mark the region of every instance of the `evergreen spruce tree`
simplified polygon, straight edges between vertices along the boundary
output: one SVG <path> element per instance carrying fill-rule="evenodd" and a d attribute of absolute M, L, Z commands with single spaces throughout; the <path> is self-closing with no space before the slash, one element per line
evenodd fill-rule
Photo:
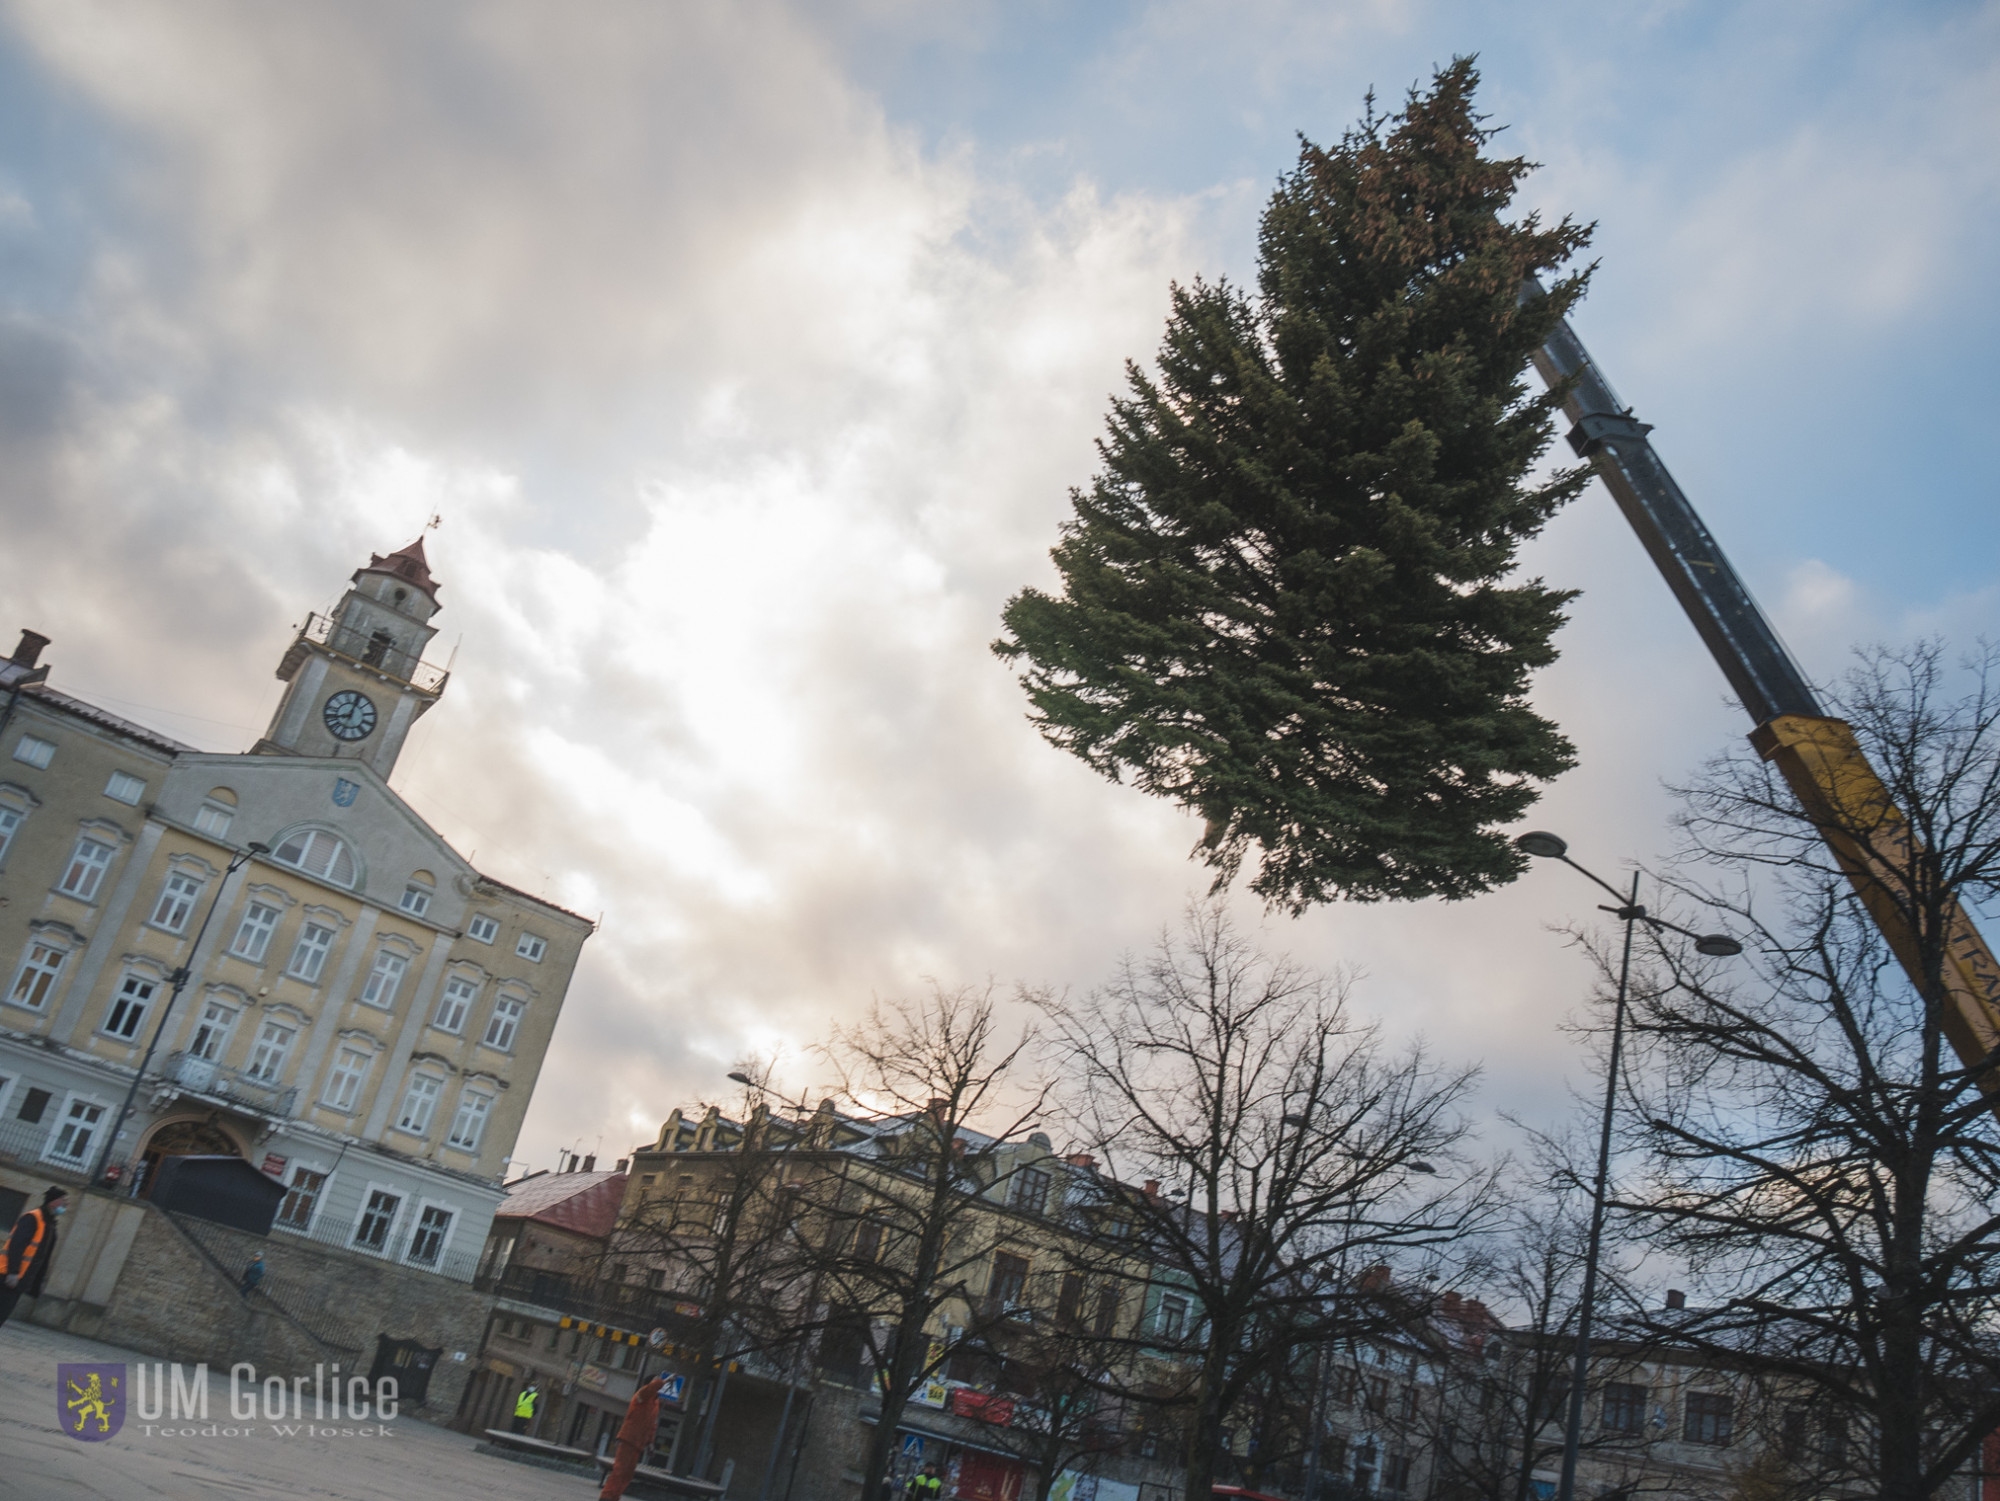
<path fill-rule="evenodd" d="M 1099 472 L 1054 549 L 1062 595 L 1026 589 L 1009 603 L 996 653 L 1019 664 L 1043 736 L 1108 775 L 1175 801 L 1208 821 L 1199 852 L 1226 885 L 1256 848 L 1254 892 L 1294 912 L 1327 900 L 1470 896 L 1514 877 L 1522 861 L 1501 833 L 1574 758 L 1570 744 L 1524 700 L 1529 674 L 1556 657 L 1551 641 L 1571 593 L 1511 577 L 1518 546 L 1587 483 L 1586 467 L 1564 469 L 1536 484 L 1529 473 L 1550 442 L 1556 394 L 1529 395 L 1523 374 L 1531 355 L 1583 291 L 1589 270 L 1559 276 L 1541 298 L 1519 299 L 1525 280 L 1558 272 L 1589 242 L 1588 226 L 1502 217 L 1530 163 L 1483 154 L 1494 136 L 1472 106 L 1478 75 L 1470 58 L 1455 60 L 1390 118 L 1374 108 L 1329 151 L 1306 142 L 1262 218 L 1256 297 L 1224 282 L 1176 286 L 1156 377 L 1128 363 L 1129 395 L 1114 399 Z"/>

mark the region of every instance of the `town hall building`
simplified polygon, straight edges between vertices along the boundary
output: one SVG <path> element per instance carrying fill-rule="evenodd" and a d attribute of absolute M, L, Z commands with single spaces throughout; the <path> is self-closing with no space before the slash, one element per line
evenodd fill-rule
<path fill-rule="evenodd" d="M 483 875 L 387 783 L 415 723 L 446 691 L 448 674 L 424 660 L 440 595 L 420 540 L 363 566 L 330 616 L 310 615 L 276 666 L 284 689 L 265 733 L 247 753 L 204 753 L 63 692 L 39 660 L 47 639 L 30 631 L 0 671 L 0 1158 L 6 1178 L 106 1182 L 143 1197 L 173 1156 L 239 1156 L 283 1188 L 272 1237 L 294 1236 L 465 1281 L 471 1277 L 590 921 Z M 122 1129 L 116 1123 L 136 1076 L 140 1084 Z"/>

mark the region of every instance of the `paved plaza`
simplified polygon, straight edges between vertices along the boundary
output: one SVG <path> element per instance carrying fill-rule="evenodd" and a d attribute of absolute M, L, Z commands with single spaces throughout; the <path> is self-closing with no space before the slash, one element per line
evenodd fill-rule
<path fill-rule="evenodd" d="M 597 1489 L 590 1481 L 474 1453 L 474 1438 L 400 1417 L 369 1437 L 359 1432 L 376 1424 L 341 1422 L 355 1434 L 280 1434 L 270 1421 L 231 1418 L 227 1372 L 211 1372 L 208 1423 L 162 1422 L 155 1427 L 235 1429 L 237 1437 L 148 1433 L 129 1400 L 121 1430 L 102 1442 L 77 1442 L 58 1426 L 56 1386 L 58 1363 L 125 1362 L 129 1368 L 149 1359 L 121 1349 L 18 1323 L 0 1327 L 0 1496 L 7 1501 L 210 1501 L 225 1497 L 326 1498 L 330 1501 L 411 1501 L 415 1498 L 481 1497 L 481 1501 L 590 1501 Z M 313 1423 L 308 1385 L 306 1424 L 323 1429 L 336 1425 Z"/>

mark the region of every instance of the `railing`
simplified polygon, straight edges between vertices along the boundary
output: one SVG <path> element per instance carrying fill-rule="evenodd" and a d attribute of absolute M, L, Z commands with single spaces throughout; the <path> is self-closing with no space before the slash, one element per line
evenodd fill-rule
<path fill-rule="evenodd" d="M 289 1280 L 280 1273 L 268 1271 L 253 1292 L 245 1295 L 249 1300 L 266 1302 L 320 1343 L 358 1356 L 372 1347 L 375 1333 L 352 1322 L 345 1307 L 331 1302 L 321 1286 Z M 240 1278 L 244 1267 L 232 1264 L 241 1260 L 241 1241 L 198 1217 L 170 1211 L 169 1218 L 194 1242 L 225 1277 Z"/>
<path fill-rule="evenodd" d="M 296 1087 L 284 1087 L 186 1052 L 177 1052 L 170 1055 L 161 1071 L 162 1078 L 187 1093 L 233 1106 L 250 1108 L 267 1117 L 289 1118 L 298 1093 Z"/>
<path fill-rule="evenodd" d="M 664 1327 L 672 1331 L 687 1331 L 694 1320 L 685 1310 L 693 1306 L 683 1296 L 648 1287 L 583 1278 L 523 1265 L 508 1265 L 496 1274 L 484 1270 L 474 1281 L 475 1288 L 501 1297 L 633 1331 Z"/>
<path fill-rule="evenodd" d="M 425 693 L 435 695 L 442 692 L 449 675 L 445 669 L 421 661 L 417 654 L 400 648 L 386 632 L 367 632 L 342 624 L 330 617 L 315 612 L 310 614 L 300 632 L 300 638 L 318 643 L 360 664 L 374 668 Z"/>

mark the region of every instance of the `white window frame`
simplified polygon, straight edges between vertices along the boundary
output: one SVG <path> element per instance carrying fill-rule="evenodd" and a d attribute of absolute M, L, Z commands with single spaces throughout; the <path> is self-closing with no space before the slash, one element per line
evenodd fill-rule
<path fill-rule="evenodd" d="M 412 1072 L 406 1084 L 404 1097 L 398 1111 L 394 1130 L 427 1140 L 436 1115 L 436 1108 L 441 1098 L 444 1080 L 441 1076 L 420 1071 Z M 417 1124 L 411 1124 L 414 1109 L 419 1106 L 422 1112 L 417 1117 Z M 429 1085 L 428 1091 L 419 1091 L 419 1084 Z"/>
<path fill-rule="evenodd" d="M 107 873 L 117 854 L 117 845 L 95 830 L 88 829 L 80 833 L 55 889 L 58 893 L 84 903 L 93 903 Z M 102 860 L 85 856 L 85 846 L 104 851 Z"/>
<path fill-rule="evenodd" d="M 451 1129 L 447 1136 L 446 1145 L 456 1150 L 475 1155 L 480 1151 L 493 1107 L 497 1102 L 497 1095 L 489 1089 L 468 1083 L 461 1090 Z M 472 1132 L 469 1140 L 463 1139 L 462 1132 L 470 1112 Z M 476 1104 L 480 1107 L 474 1112 L 472 1107 Z"/>
<path fill-rule="evenodd" d="M 348 1248 L 368 1254 L 389 1257 L 392 1253 L 398 1228 L 402 1222 L 403 1213 L 411 1201 L 410 1192 L 397 1185 L 371 1181 L 365 1184 L 347 1240 Z M 360 1236 L 362 1227 L 370 1212 L 370 1200 L 378 1193 L 394 1200 L 380 1247 L 362 1243 Z"/>
<path fill-rule="evenodd" d="M 235 935 L 227 952 L 231 956 L 260 967 L 265 962 L 271 942 L 283 920 L 284 914 L 283 908 L 254 896 L 247 901 Z M 253 913 L 259 911 L 268 912 L 272 914 L 268 924 L 257 924 L 255 931 L 257 940 L 254 952 L 246 950 L 243 946 L 245 935 L 252 931 Z"/>
<path fill-rule="evenodd" d="M 147 786 L 146 779 L 121 770 L 113 770 L 104 789 L 103 795 L 126 806 L 137 806 L 145 794 Z"/>
<path fill-rule="evenodd" d="M 273 1228 L 301 1235 L 309 1235 L 326 1203 L 332 1184 L 333 1171 L 331 1166 L 321 1162 L 307 1162 L 295 1158 L 286 1165 L 289 1177 L 285 1184 L 287 1198 L 280 1201 L 280 1211 L 297 1188 L 296 1179 L 300 1172 L 311 1172 L 319 1176 L 321 1181 L 312 1201 L 305 1225 L 294 1225 L 274 1215 Z"/>
<path fill-rule="evenodd" d="M 362 1094 L 371 1076 L 376 1053 L 351 1041 L 337 1040 L 335 1059 L 321 1095 L 320 1105 L 340 1113 L 353 1115 L 359 1108 Z M 361 1060 L 358 1071 L 347 1070 L 345 1066 L 350 1054 Z M 343 1091 L 336 1086 L 343 1083 L 350 1086 Z M 344 1093 L 346 1098 L 344 1104 L 339 1096 Z"/>
<path fill-rule="evenodd" d="M 203 998 L 202 1011 L 191 1034 L 186 1052 L 189 1058 L 220 1065 L 228 1050 L 235 1026 L 241 1015 L 241 1007 L 212 995 Z M 216 1011 L 223 1013 L 219 1021 L 209 1014 Z M 204 1037 L 209 1045 L 204 1048 Z"/>
<path fill-rule="evenodd" d="M 452 1035 L 461 1035 L 472 1009 L 479 997 L 481 986 L 479 982 L 463 974 L 447 974 L 431 1024 L 434 1028 Z M 464 987 L 462 993 L 455 993 L 455 987 Z"/>
<path fill-rule="evenodd" d="M 26 811 L 4 803 L 0 803 L 0 864 L 4 864 L 5 857 L 15 835 L 28 816 Z"/>
<path fill-rule="evenodd" d="M 410 957 L 386 947 L 378 949 L 361 993 L 357 998 L 361 1003 L 386 1010 L 393 1008 L 402 980 L 407 973 L 411 962 Z"/>
<path fill-rule="evenodd" d="M 460 1216 L 458 1206 L 431 1200 L 419 1200 L 415 1216 L 409 1227 L 409 1233 L 400 1259 L 407 1265 L 434 1269 L 443 1261 L 455 1234 Z M 417 1237 L 423 1232 L 425 1216 L 434 1212 L 445 1214 L 447 1218 L 435 1252 L 430 1259 L 422 1259 L 415 1255 Z"/>
<path fill-rule="evenodd" d="M 55 743 L 46 741 L 25 731 L 19 738 L 12 754 L 12 758 L 36 769 L 48 769 L 58 747 Z"/>
<path fill-rule="evenodd" d="M 50 1123 L 40 1160 L 66 1166 L 88 1166 L 93 1158 L 102 1151 L 101 1132 L 108 1127 L 108 1120 L 113 1108 L 110 1101 L 79 1090 L 71 1090 L 65 1094 L 61 1105 Z M 61 1155 L 56 1151 L 64 1130 L 71 1123 L 73 1110 L 79 1105 L 95 1108 L 98 1112 L 94 1120 L 88 1123 L 90 1132 L 82 1152 L 74 1156 Z"/>
<path fill-rule="evenodd" d="M 399 910 L 408 915 L 420 918 L 425 916 L 435 895 L 434 888 L 421 882 L 409 881 L 399 901 Z"/>
<path fill-rule="evenodd" d="M 537 935 L 524 931 L 517 940 L 515 952 L 517 956 L 526 959 L 530 962 L 540 963 L 545 955 L 547 948 L 547 940 Z"/>
<path fill-rule="evenodd" d="M 503 1053 L 512 1053 L 518 1040 L 528 1004 L 528 998 L 504 992 L 496 995 L 492 1012 L 481 1040 L 481 1045 Z M 502 1014 L 510 1007 L 511 1014 Z M 501 1034 L 496 1041 L 496 1033 Z"/>
<path fill-rule="evenodd" d="M 281 1084 L 290 1056 L 290 1051 L 303 1027 L 290 1017 L 268 1016 L 261 1021 L 243 1071 L 244 1077 L 269 1085 Z M 276 1041 L 275 1066 L 266 1071 L 260 1067 L 260 1061 L 270 1060 L 273 1055 L 266 1050 Z M 275 1040 L 266 1035 L 273 1028 L 284 1030 L 285 1036 Z"/>
<path fill-rule="evenodd" d="M 127 970 L 123 975 L 98 1030 L 100 1034 L 124 1042 L 136 1044 L 146 1020 L 152 1013 L 153 1005 L 163 981 L 160 977 L 137 970 Z M 114 1030 L 114 1022 L 119 1019 L 121 1010 L 135 1000 L 137 1004 L 137 1014 L 131 1017 L 129 1026 L 124 1031 Z M 140 997 L 129 994 L 136 985 L 149 987 L 145 995 Z"/>
<path fill-rule="evenodd" d="M 147 925 L 175 935 L 185 932 L 193 911 L 207 885 L 206 877 L 184 869 L 168 869 Z M 177 892 L 175 883 L 184 883 L 187 889 Z M 169 912 L 169 901 L 176 901 L 175 911 Z"/>
<path fill-rule="evenodd" d="M 213 801 L 204 801 L 197 810 L 192 826 L 197 832 L 219 840 L 226 839 L 235 815 L 235 809 Z"/>
<path fill-rule="evenodd" d="M 465 936 L 483 944 L 490 944 L 498 937 L 501 925 L 498 919 L 489 914 L 481 913 L 473 916 L 468 923 Z"/>
<path fill-rule="evenodd" d="M 31 933 L 23 950 L 21 962 L 9 982 L 3 1003 L 39 1013 L 45 1012 L 59 987 L 66 964 L 73 951 L 66 947 Z M 37 1000 L 33 1002 L 16 998 L 25 976 L 36 962 L 36 949 L 45 949 L 55 956 L 55 964 L 35 969 L 47 977 Z"/>
<path fill-rule="evenodd" d="M 306 985 L 316 986 L 325 972 L 326 964 L 338 935 L 333 925 L 308 918 L 302 925 L 283 974 Z M 327 935 L 323 944 L 308 945 L 308 933 L 321 932 Z M 315 956 L 309 970 L 299 969 L 300 959 L 310 951 Z"/>
<path fill-rule="evenodd" d="M 309 826 L 288 831 L 274 844 L 272 854 L 268 857 L 272 862 L 338 888 L 351 890 L 359 885 L 362 872 L 352 844 L 330 830 Z M 324 861 L 307 862 L 318 848 L 321 840 L 331 841 L 336 848 Z M 287 859 L 282 852 L 295 840 L 304 840 L 298 860 Z M 346 880 L 340 877 L 343 859 L 347 865 Z"/>

